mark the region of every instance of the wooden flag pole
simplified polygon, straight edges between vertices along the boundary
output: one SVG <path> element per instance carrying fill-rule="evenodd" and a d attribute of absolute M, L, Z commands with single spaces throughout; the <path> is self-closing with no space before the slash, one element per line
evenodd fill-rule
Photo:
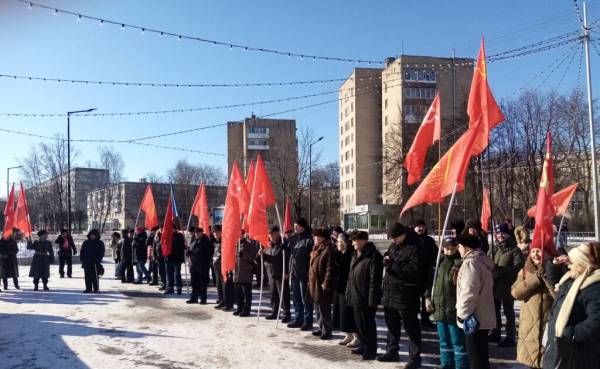
<path fill-rule="evenodd" d="M 458 182 L 455 182 L 453 190 L 448 207 L 442 231 L 440 235 L 439 243 L 438 252 L 436 260 L 434 275 L 432 287 L 431 296 L 433 296 L 439 267 L 439 263 L 441 256 L 443 236 L 448 225 L 450 215 L 458 184 Z"/>

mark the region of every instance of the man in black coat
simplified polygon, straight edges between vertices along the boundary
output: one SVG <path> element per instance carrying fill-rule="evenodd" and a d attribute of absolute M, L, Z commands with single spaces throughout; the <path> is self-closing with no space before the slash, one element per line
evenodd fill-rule
<path fill-rule="evenodd" d="M 96 229 L 92 229 L 87 236 L 87 240 L 84 241 L 82 245 L 80 258 L 84 274 L 86 289 L 82 292 L 86 293 L 92 292 L 99 293 L 98 267 L 101 263 L 105 253 L 105 248 L 104 244 L 100 239 L 100 232 Z"/>
<path fill-rule="evenodd" d="M 289 263 L 289 252 L 287 248 L 287 243 L 282 240 L 279 227 L 273 226 L 269 235 L 270 241 L 270 246 L 267 250 L 260 249 L 259 254 L 262 254 L 266 265 L 266 269 L 269 280 L 271 299 L 272 313 L 264 319 L 271 320 L 277 319 L 280 305 L 283 307 L 282 322 L 287 324 L 291 318 L 290 307 L 289 270 L 287 270 Z M 285 265 L 285 276 L 284 273 L 284 263 Z M 279 298 L 283 298 L 282 302 Z"/>
<path fill-rule="evenodd" d="M 294 223 L 295 233 L 291 238 L 289 242 L 290 256 L 290 268 L 292 295 L 295 314 L 294 321 L 287 326 L 290 328 L 300 328 L 304 331 L 312 331 L 313 319 L 313 304 L 308 291 L 308 278 L 310 262 L 310 256 L 313 246 L 313 241 L 310 228 L 307 222 L 304 218 L 300 218 Z"/>
<path fill-rule="evenodd" d="M 218 302 L 214 309 L 221 309 L 224 311 L 229 312 L 234 311 L 235 293 L 233 282 L 233 275 L 231 272 L 226 280 L 224 277 L 221 268 L 221 248 L 222 226 L 219 224 L 212 226 L 212 241 L 214 246 L 213 263 L 213 268 L 215 272 L 217 280 Z"/>
<path fill-rule="evenodd" d="M 149 251 L 148 252 L 150 256 L 149 265 L 149 272 L 151 276 L 151 281 L 148 285 L 154 286 L 158 286 L 159 274 L 159 270 L 156 256 L 154 246 L 155 238 L 157 235 L 158 227 L 155 227 L 150 230 L 150 233 L 146 241 L 146 246 Z"/>
<path fill-rule="evenodd" d="M 133 241 L 130 235 L 130 229 L 123 229 L 121 232 L 122 237 L 119 241 L 118 248 L 120 251 L 121 260 L 120 267 L 121 283 L 134 283 L 133 256 Z"/>
<path fill-rule="evenodd" d="M 186 248 L 184 235 L 180 232 L 174 224 L 174 229 L 172 241 L 171 255 L 165 256 L 167 271 L 167 287 L 164 294 L 174 294 L 176 289 L 177 295 L 182 295 L 182 289 L 181 266 L 185 261 L 185 250 Z"/>
<path fill-rule="evenodd" d="M 198 227 L 194 229 L 194 239 L 187 254 L 190 260 L 190 276 L 192 288 L 191 298 L 187 301 L 187 304 L 198 303 L 198 299 L 200 298 L 200 304 L 207 304 L 207 289 L 209 281 L 210 266 L 212 262 L 214 247 L 209 237 L 205 235 L 202 228 Z"/>
<path fill-rule="evenodd" d="M 146 267 L 147 255 L 148 254 L 147 247 L 147 235 L 144 227 L 137 227 L 134 235 L 133 242 L 133 247 L 135 255 L 135 263 L 137 274 L 137 279 L 134 284 L 139 284 L 143 283 L 143 279 L 146 279 L 147 283 L 151 283 L 151 275 Z"/>
<path fill-rule="evenodd" d="M 356 251 L 352 258 L 345 294 L 347 304 L 352 307 L 356 331 L 360 341 L 360 346 L 352 351 L 355 354 L 361 354 L 364 360 L 372 360 L 376 358 L 377 344 L 377 334 L 375 318 L 376 311 L 381 299 L 381 290 L 383 267 L 383 258 L 373 243 L 368 242 L 368 234 L 363 231 L 354 231 L 351 236 L 353 246 Z"/>
<path fill-rule="evenodd" d="M 20 289 L 18 280 L 19 274 L 17 255 L 19 250 L 18 245 L 16 240 L 18 232 L 18 228 L 13 228 L 13 230 L 7 238 L 2 238 L 0 241 L 0 258 L 1 262 L 0 269 L 0 273 L 2 278 L 4 289 L 8 291 L 8 278 L 12 278 L 15 289 Z"/>
<path fill-rule="evenodd" d="M 57 238 L 54 243 L 58 245 L 57 253 L 59 258 L 59 270 L 60 278 L 64 278 L 65 273 L 64 269 L 65 263 L 67 266 L 67 277 L 70 278 L 72 277 L 72 255 L 77 255 L 77 251 L 72 237 L 69 233 L 67 229 L 62 229 L 60 234 Z"/>
<path fill-rule="evenodd" d="M 421 301 L 420 315 L 421 317 L 421 328 L 435 329 L 436 327 L 429 319 L 429 314 L 426 309 L 425 304 L 425 292 L 430 289 L 433 283 L 433 279 L 438 252 L 438 248 L 434 239 L 428 235 L 428 230 L 426 224 L 423 220 L 415 222 L 414 230 L 417 235 L 419 242 L 418 246 L 420 255 L 423 274 L 420 287 Z"/>
<path fill-rule="evenodd" d="M 418 315 L 420 308 L 421 285 L 423 272 L 417 236 L 413 230 L 396 222 L 390 233 L 393 242 L 384 256 L 385 275 L 383 285 L 383 303 L 385 319 L 388 329 L 386 353 L 379 356 L 378 360 L 384 362 L 399 361 L 399 343 L 403 324 L 409 339 L 409 361 L 403 368 L 412 369 L 421 367 L 421 351 L 422 341 Z"/>

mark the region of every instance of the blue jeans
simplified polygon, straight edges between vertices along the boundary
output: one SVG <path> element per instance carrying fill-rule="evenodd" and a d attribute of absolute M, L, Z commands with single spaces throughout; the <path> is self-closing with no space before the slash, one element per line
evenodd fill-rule
<path fill-rule="evenodd" d="M 439 320 L 437 323 L 437 327 L 440 343 L 440 353 L 441 369 L 469 369 L 469 362 L 465 342 L 465 334 L 463 330 L 457 326 L 456 322 Z"/>
<path fill-rule="evenodd" d="M 148 282 L 151 278 L 151 277 L 150 273 L 146 267 L 145 262 L 146 261 L 137 261 L 136 266 L 137 276 L 137 280 L 138 282 L 142 282 L 144 278 L 145 277 Z"/>
<path fill-rule="evenodd" d="M 294 308 L 295 317 L 294 322 L 299 323 L 306 325 L 313 325 L 313 304 L 311 299 L 308 295 L 308 285 L 306 281 L 301 281 L 295 278 L 291 278 L 292 292 L 292 297 Z"/>
<path fill-rule="evenodd" d="M 177 262 L 166 262 L 167 270 L 167 290 L 172 290 L 176 287 L 179 292 L 182 288 L 181 269 L 181 263 Z"/>

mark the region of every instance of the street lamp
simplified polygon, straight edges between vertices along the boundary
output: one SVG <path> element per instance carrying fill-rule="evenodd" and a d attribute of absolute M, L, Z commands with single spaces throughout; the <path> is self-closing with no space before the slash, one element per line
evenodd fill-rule
<path fill-rule="evenodd" d="M 15 169 L 21 168 L 24 166 L 20 165 L 18 166 L 8 167 L 7 170 L 7 190 L 6 188 L 7 194 L 7 202 L 8 200 L 10 188 L 10 179 L 9 181 L 10 175 L 10 170 Z"/>
<path fill-rule="evenodd" d="M 309 225 L 312 225 L 312 213 L 311 209 L 312 197 L 312 146 L 317 143 L 321 141 L 324 137 L 322 136 L 315 141 L 309 144 L 309 194 L 308 209 L 309 221 Z"/>
<path fill-rule="evenodd" d="M 88 113 L 97 109 L 95 108 L 90 108 L 92 109 L 73 111 L 67 112 L 67 149 L 68 153 L 67 174 L 67 178 L 68 186 L 67 190 L 68 202 L 68 234 L 71 235 L 71 222 L 72 218 L 71 199 L 71 166 L 70 135 L 70 116 L 73 114 L 84 113 Z"/>

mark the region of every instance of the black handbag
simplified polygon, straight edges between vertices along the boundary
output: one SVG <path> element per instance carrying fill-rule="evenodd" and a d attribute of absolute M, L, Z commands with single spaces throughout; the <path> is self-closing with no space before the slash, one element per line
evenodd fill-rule
<path fill-rule="evenodd" d="M 101 264 L 97 264 L 96 269 L 97 276 L 99 277 L 103 276 L 105 271 L 103 265 Z"/>

